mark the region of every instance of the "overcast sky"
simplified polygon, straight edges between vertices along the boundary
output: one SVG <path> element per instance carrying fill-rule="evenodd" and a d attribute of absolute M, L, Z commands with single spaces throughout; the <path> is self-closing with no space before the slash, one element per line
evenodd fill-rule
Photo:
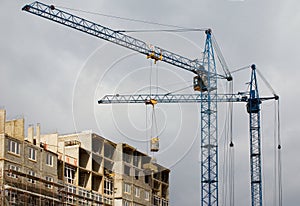
<path fill-rule="evenodd" d="M 42 133 L 71 133 L 76 131 L 91 130 L 115 142 L 126 142 L 147 153 L 147 141 L 151 133 L 151 108 L 145 109 L 145 105 L 98 105 L 96 101 L 106 94 L 149 93 L 151 66 L 153 71 L 151 84 L 159 86 L 159 92 L 167 93 L 191 85 L 193 75 L 187 72 L 161 62 L 154 66 L 142 55 L 21 11 L 22 7 L 31 1 L 22 1 L 0 0 L 1 37 L 0 42 L 0 107 L 7 109 L 8 120 L 24 116 L 26 125 L 41 123 Z M 186 0 L 140 1 L 136 0 L 116 1 L 92 0 L 83 2 L 78 0 L 43 1 L 61 7 L 70 8 L 190 28 L 212 28 L 219 45 L 231 71 L 254 63 L 280 97 L 284 205 L 290 206 L 299 204 L 300 179 L 299 140 L 298 84 L 300 74 L 298 63 L 300 27 L 300 2 L 293 0 L 197 0 Z M 156 156 L 159 163 L 171 168 L 170 193 L 171 205 L 200 205 L 199 126 L 199 105 L 191 104 L 175 105 L 158 105 L 155 109 L 161 143 L 161 150 Z M 234 105 L 234 114 L 233 137 L 235 144 L 235 205 L 250 205 L 249 143 L 248 126 L 248 117 L 243 104 Z M 192 59 L 200 58 L 205 36 L 203 32 L 183 33 L 160 33 L 130 33 L 135 37 Z M 265 102 L 262 107 L 262 127 L 264 186 L 264 205 L 274 205 L 274 146 L 274 102 Z M 169 28 L 78 12 L 65 10 L 114 29 L 169 29 Z M 219 105 L 220 171 L 220 191 L 224 187 L 224 155 L 225 106 Z M 249 79 L 250 69 L 234 74 L 234 91 L 243 91 L 247 88 L 245 84 Z M 264 95 L 273 95 L 259 78 L 260 93 Z M 220 204 L 225 205 L 224 194 L 220 193 Z M 225 84 L 220 81 L 219 92 L 224 91 Z M 191 89 L 184 93 L 192 93 Z"/>

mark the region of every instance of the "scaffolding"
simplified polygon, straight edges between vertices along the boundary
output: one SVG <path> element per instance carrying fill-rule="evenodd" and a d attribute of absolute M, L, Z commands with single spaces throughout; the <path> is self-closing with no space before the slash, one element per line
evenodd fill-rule
<path fill-rule="evenodd" d="M 112 199 L 106 198 L 98 193 L 91 191 L 69 184 L 65 184 L 60 180 L 57 182 L 50 181 L 43 178 L 31 175 L 18 171 L 9 169 L 2 172 L 1 193 L 0 199 L 1 205 L 6 206 L 65 206 L 75 206 L 80 205 L 89 206 L 108 206 L 112 205 Z"/>

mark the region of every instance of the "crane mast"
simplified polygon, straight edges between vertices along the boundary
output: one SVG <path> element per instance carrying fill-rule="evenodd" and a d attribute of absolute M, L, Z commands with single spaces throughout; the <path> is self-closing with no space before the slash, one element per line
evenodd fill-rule
<path fill-rule="evenodd" d="M 250 156 L 251 194 L 251 206 L 262 206 L 262 187 L 261 154 L 261 145 L 260 122 L 260 104 L 264 101 L 273 99 L 277 100 L 280 98 L 276 95 L 269 97 L 259 97 L 258 87 L 256 75 L 256 65 L 251 65 L 251 77 L 249 83 L 250 87 L 249 91 L 245 94 L 241 93 L 235 94 L 215 94 L 216 99 L 215 100 L 216 103 L 234 102 L 235 103 L 246 103 L 246 108 L 249 115 Z M 144 103 L 154 98 L 158 103 L 201 103 L 201 104 L 210 102 L 208 94 L 200 93 L 202 94 L 154 94 L 118 95 L 107 95 L 98 101 L 99 104 L 111 104 L 134 103 Z M 210 194 L 211 197 L 214 197 L 213 194 Z M 202 204 L 204 199 L 202 195 Z M 212 185 L 210 189 L 213 189 Z M 213 198 L 209 199 L 213 201 Z"/>
<path fill-rule="evenodd" d="M 261 101 L 259 97 L 257 80 L 256 75 L 256 65 L 251 66 L 252 70 L 250 84 L 249 99 L 247 105 L 247 111 L 249 114 L 250 149 L 251 184 L 251 190 L 252 206 L 262 206 L 262 186 L 261 163 L 261 143 L 260 120 L 260 107 Z"/>
<path fill-rule="evenodd" d="M 261 171 L 260 148 L 260 105 L 261 101 L 269 99 L 276 99 L 275 97 L 259 98 L 255 73 L 255 69 L 252 70 L 250 94 L 250 97 L 232 94 L 225 94 L 219 95 L 217 92 L 217 79 L 223 79 L 232 80 L 230 73 L 226 67 L 224 71 L 225 75 L 217 73 L 216 68 L 211 30 L 206 30 L 206 39 L 204 51 L 204 56 L 201 62 L 198 60 L 192 60 L 159 47 L 150 44 L 122 33 L 103 26 L 58 9 L 52 5 L 48 5 L 38 2 L 34 2 L 31 4 L 25 5 L 22 10 L 55 22 L 82 32 L 127 48 L 145 55 L 149 58 L 155 61 L 161 61 L 196 74 L 195 80 L 200 84 L 194 89 L 201 92 L 197 94 L 176 95 L 108 95 L 97 102 L 100 104 L 123 103 L 144 103 L 148 100 L 154 99 L 161 103 L 179 103 L 196 102 L 200 103 L 201 111 L 201 149 L 201 206 L 218 206 L 218 130 L 217 123 L 218 119 L 217 112 L 217 102 L 247 102 L 247 107 L 250 119 L 251 175 L 252 206 L 261 205 L 262 196 L 261 187 Z"/>
<path fill-rule="evenodd" d="M 206 95 L 207 101 L 201 102 L 200 105 L 201 138 L 200 142 L 201 158 L 201 206 L 218 206 L 218 140 L 217 107 L 217 86 L 216 69 L 216 65 L 214 57 L 214 51 L 212 45 L 211 30 L 206 30 L 206 39 L 204 51 L 204 57 L 202 63 L 203 67 L 208 71 L 208 75 L 205 77 L 201 77 L 207 79 L 207 93 Z M 201 92 L 202 97 L 204 92 Z"/>
<path fill-rule="evenodd" d="M 204 55 L 202 63 L 197 60 L 191 60 L 187 58 L 153 45 L 149 44 L 137 39 L 84 19 L 69 13 L 57 9 L 52 5 L 50 6 L 39 2 L 35 2 L 29 5 L 25 5 L 22 10 L 72 28 L 105 40 L 119 45 L 143 54 L 149 58 L 154 59 L 155 62 L 159 60 L 189 71 L 197 75 L 199 81 L 206 82 L 202 91 L 207 91 L 207 99 L 208 101 L 201 103 L 201 189 L 201 201 L 203 206 L 218 206 L 218 176 L 217 135 L 217 105 L 215 101 L 217 92 L 217 78 L 232 80 L 232 76 L 225 76 L 216 73 L 216 70 L 214 56 L 211 39 L 211 30 L 206 30 L 206 39 Z"/>

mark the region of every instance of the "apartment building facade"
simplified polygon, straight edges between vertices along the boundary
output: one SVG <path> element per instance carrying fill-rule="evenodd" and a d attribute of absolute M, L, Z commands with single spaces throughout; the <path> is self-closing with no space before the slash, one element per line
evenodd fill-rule
<path fill-rule="evenodd" d="M 40 126 L 37 125 L 37 135 L 35 139 L 33 137 L 33 128 L 31 125 L 28 129 L 28 135 L 26 141 L 24 137 L 24 119 L 21 119 L 6 121 L 6 117 L 5 110 L 0 110 L 0 166 L 1 176 L 0 180 L 1 188 L 1 194 L 0 199 L 1 205 L 59 205 L 61 201 L 58 195 L 58 191 L 63 187 L 58 184 L 57 173 L 57 155 L 50 151 L 45 150 L 38 145 Z"/>
<path fill-rule="evenodd" d="M 1 175 L 0 179 L 1 187 L 1 205 L 98 205 L 133 206 L 165 206 L 169 205 L 169 176 L 170 170 L 156 163 L 152 158 L 129 145 L 124 143 L 115 143 L 104 138 L 90 131 L 71 134 L 61 135 L 56 133 L 50 134 L 40 134 L 40 125 L 35 126 L 29 126 L 27 130 L 27 135 L 25 138 L 24 119 L 6 121 L 5 110 L 0 110 L 0 163 Z"/>

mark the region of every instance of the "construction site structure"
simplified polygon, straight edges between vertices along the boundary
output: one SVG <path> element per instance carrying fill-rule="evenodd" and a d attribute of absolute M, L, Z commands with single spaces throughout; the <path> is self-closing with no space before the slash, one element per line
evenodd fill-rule
<path fill-rule="evenodd" d="M 6 121 L 6 110 L 0 110 L 0 188 L 1 193 L 0 198 L 1 205 L 30 206 L 28 205 L 51 206 L 57 205 L 124 206 L 165 206 L 169 205 L 169 176 L 170 170 L 158 164 L 150 157 L 131 146 L 125 143 L 115 143 L 104 138 L 90 131 L 86 131 L 79 133 L 60 135 L 58 133 L 48 134 L 42 134 L 39 123 L 35 129 L 33 125 L 30 125 L 27 130 L 27 137 L 25 134 L 24 119 L 19 119 Z"/>
<path fill-rule="evenodd" d="M 154 60 L 154 63 L 161 61 L 188 71 L 197 76 L 195 82 L 202 88 L 194 89 L 201 91 L 205 91 L 208 97 L 208 101 L 201 102 L 201 206 L 218 206 L 218 136 L 217 113 L 217 85 L 217 79 L 225 79 L 229 81 L 233 80 L 227 68 L 223 68 L 225 74 L 219 74 L 216 70 L 212 40 L 212 31 L 209 29 L 205 31 L 206 35 L 205 51 L 202 60 L 194 59 L 190 59 L 167 50 L 153 45 L 125 34 L 123 32 L 117 31 L 85 19 L 61 10 L 52 5 L 47 5 L 36 1 L 31 4 L 25 5 L 22 10 L 47 19 L 82 32 L 124 47 L 145 55 L 149 59 Z"/>
<path fill-rule="evenodd" d="M 142 54 L 156 62 L 161 61 L 182 69 L 192 72 L 196 76 L 193 78 L 194 88 L 199 94 L 176 95 L 170 94 L 156 94 L 157 98 L 150 94 L 150 98 L 140 98 L 148 95 L 109 95 L 102 98 L 98 103 L 121 103 L 136 103 L 135 99 L 146 104 L 153 101 L 158 102 L 160 98 L 163 103 L 172 102 L 180 103 L 195 102 L 200 102 L 200 128 L 201 132 L 200 139 L 201 144 L 200 148 L 201 158 L 201 206 L 219 206 L 219 192 L 218 137 L 218 102 L 246 102 L 249 116 L 250 144 L 250 162 L 251 184 L 251 194 L 252 206 L 262 206 L 262 199 L 261 156 L 260 119 L 260 105 L 263 100 L 273 99 L 278 100 L 279 97 L 274 93 L 272 97 L 261 98 L 258 94 L 255 65 L 251 65 L 252 73 L 251 71 L 250 90 L 245 95 L 235 94 L 218 94 L 218 80 L 226 80 L 230 82 L 233 79 L 217 44 L 212 35 L 211 29 L 205 30 L 206 38 L 202 59 L 190 59 L 153 45 L 125 34 L 126 31 L 120 30 L 114 30 L 56 8 L 54 5 L 48 5 L 38 2 L 34 2 L 31 4 L 25 5 L 22 10 L 38 16 L 63 25 L 90 35 L 113 43 Z M 217 71 L 216 65 L 215 52 L 222 67 L 224 75 Z M 159 147 L 150 150 L 155 152 Z M 124 99 L 129 96 L 129 102 Z M 110 101 L 117 98 L 116 102 Z M 156 142 L 152 141 L 152 144 Z"/>
<path fill-rule="evenodd" d="M 249 91 L 235 94 L 217 94 L 214 103 L 221 103 L 227 102 L 234 103 L 246 103 L 246 109 L 249 115 L 249 125 L 250 147 L 250 155 L 251 197 L 251 202 L 252 206 L 262 206 L 263 201 L 262 200 L 263 195 L 262 188 L 262 167 L 261 152 L 262 154 L 261 145 L 261 128 L 260 121 L 261 105 L 263 101 L 270 100 L 279 100 L 279 96 L 276 95 L 268 97 L 259 97 L 258 86 L 256 75 L 256 67 L 253 63 L 251 66 L 251 76 L 249 84 Z M 116 95 L 106 95 L 97 102 L 100 104 L 113 104 L 136 103 L 146 104 L 150 100 L 154 100 L 158 103 L 202 103 L 200 104 L 210 102 L 209 95 L 201 94 L 150 94 Z M 217 187 L 210 187 L 208 180 L 214 181 L 210 185 L 217 184 L 216 182 L 218 173 L 212 173 L 211 171 L 208 173 L 203 173 L 206 175 L 202 175 L 202 184 L 206 184 L 202 191 L 202 205 L 206 204 L 210 206 L 218 204 L 217 200 L 218 198 Z M 201 145 L 202 153 L 208 149 L 209 153 L 217 146 L 216 142 L 209 142 Z M 208 162 L 214 162 L 213 166 L 217 165 L 216 160 L 211 160 Z M 201 161 L 203 167 L 207 161 Z M 233 142 L 230 142 L 230 147 L 233 147 Z M 216 174 L 211 178 L 210 174 Z M 210 202 L 204 202 L 207 198 Z M 208 193 L 208 197 L 203 195 Z M 217 154 L 216 150 L 213 154 Z M 208 157 L 212 157 L 211 153 Z M 209 190 L 205 190 L 207 187 Z"/>

